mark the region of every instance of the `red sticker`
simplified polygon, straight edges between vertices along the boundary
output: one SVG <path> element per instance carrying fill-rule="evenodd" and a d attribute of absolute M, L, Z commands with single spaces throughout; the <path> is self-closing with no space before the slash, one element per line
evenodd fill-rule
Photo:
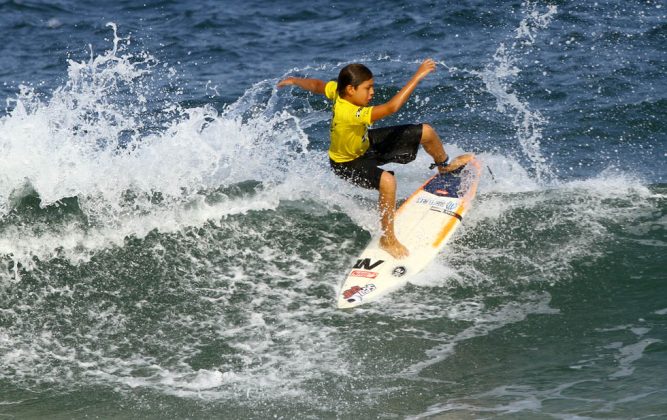
<path fill-rule="evenodd" d="M 344 291 L 343 294 L 344 299 L 348 299 L 349 298 L 361 290 L 362 290 L 361 287 L 357 286 L 353 286 L 353 287 L 349 289 Z"/>
<path fill-rule="evenodd" d="M 378 273 L 376 272 L 367 271 L 363 270 L 353 270 L 350 274 L 350 276 L 358 277 L 369 278 L 373 279 L 377 277 Z"/>
<path fill-rule="evenodd" d="M 344 299 L 351 303 L 360 302 L 364 298 L 362 297 L 374 291 L 376 288 L 374 284 L 367 284 L 362 287 L 358 286 L 354 286 L 349 289 L 345 290 L 342 294 Z"/>

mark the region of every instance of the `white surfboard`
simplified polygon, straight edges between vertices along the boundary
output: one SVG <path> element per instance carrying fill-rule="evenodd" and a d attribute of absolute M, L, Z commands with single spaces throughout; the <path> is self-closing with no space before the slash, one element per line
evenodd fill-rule
<path fill-rule="evenodd" d="M 473 158 L 458 176 L 453 174 L 435 175 L 411 195 L 396 212 L 394 228 L 397 238 L 409 251 L 409 256 L 397 260 L 379 247 L 379 237 L 375 237 L 357 259 L 353 261 L 338 295 L 338 308 L 349 308 L 376 300 L 400 288 L 430 263 L 443 248 L 462 220 L 476 192 L 481 172 L 481 164 Z"/>

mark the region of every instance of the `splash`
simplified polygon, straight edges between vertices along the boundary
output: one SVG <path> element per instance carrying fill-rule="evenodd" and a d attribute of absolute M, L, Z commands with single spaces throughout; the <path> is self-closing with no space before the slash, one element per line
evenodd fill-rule
<path fill-rule="evenodd" d="M 516 29 L 512 43 L 508 46 L 504 43 L 500 44 L 493 56 L 493 62 L 487 65 L 483 71 L 458 68 L 449 65 L 442 60 L 436 62 L 445 68 L 452 74 L 461 74 L 470 75 L 483 81 L 486 91 L 496 99 L 496 109 L 499 113 L 511 116 L 522 152 L 530 162 L 530 170 L 538 184 L 551 179 L 553 174 L 541 151 L 542 131 L 543 127 L 548 121 L 538 110 L 532 110 L 527 100 L 521 98 L 512 86 L 521 71 L 518 63 L 520 55 L 525 55 L 534 47 L 539 31 L 547 28 L 557 12 L 557 6 L 549 5 L 543 13 L 534 2 L 524 2 L 522 6 L 523 18 Z"/>
<path fill-rule="evenodd" d="M 513 82 L 521 71 L 518 65 L 518 54 L 523 50 L 529 50 L 535 43 L 538 31 L 547 28 L 557 11 L 556 6 L 548 6 L 546 12 L 541 12 L 536 4 L 528 2 L 523 4 L 523 11 L 524 17 L 515 32 L 514 41 L 509 48 L 503 43 L 498 47 L 493 57 L 493 63 L 488 65 L 482 72 L 478 73 L 485 85 L 487 91 L 495 97 L 498 112 L 509 115 L 513 118 L 513 124 L 516 129 L 516 135 L 523 152 L 530 162 L 532 170 L 538 183 L 549 180 L 553 175 L 546 160 L 542 154 L 540 144 L 543 139 L 543 126 L 547 123 L 547 119 L 537 110 L 532 110 L 529 103 L 518 95 L 512 87 Z"/>
<path fill-rule="evenodd" d="M 518 53 L 524 54 L 532 48 L 539 31 L 548 27 L 557 11 L 556 5 L 547 6 L 547 11 L 542 13 L 533 2 L 522 3 L 522 10 L 524 17 L 515 31 L 514 42 L 508 47 L 502 42 L 493 55 L 493 63 L 487 65 L 483 71 L 467 70 L 449 66 L 443 61 L 437 62 L 451 73 L 461 72 L 470 74 L 481 79 L 486 89 L 496 100 L 496 110 L 501 113 L 510 115 L 523 153 L 531 163 L 531 169 L 538 183 L 549 180 L 553 175 L 549 166 L 540 149 L 540 143 L 542 139 L 542 128 L 548 121 L 539 111 L 531 110 L 529 103 L 521 98 L 513 89 L 512 84 L 521 71 L 518 65 Z"/>
<path fill-rule="evenodd" d="M 248 95 L 222 110 L 207 106 L 188 108 L 181 106 L 174 71 L 147 52 L 133 52 L 128 38 L 119 37 L 115 23 L 109 23 L 114 37 L 110 49 L 97 55 L 90 46 L 90 58 L 82 61 L 68 60 L 67 82 L 47 97 L 24 85 L 16 97 L 8 102 L 9 110 L 0 120 L 0 229 L 3 239 L 0 243 L 0 253 L 27 264 L 33 256 L 47 259 L 57 254 L 56 249 L 85 249 L 93 243 L 105 247 L 123 240 L 125 236 L 142 235 L 155 228 L 173 231 L 188 223 L 187 209 L 194 209 L 194 223 L 202 223 L 197 213 L 220 217 L 229 212 L 220 202 L 225 194 L 218 191 L 242 182 L 255 181 L 264 189 L 281 184 L 296 161 L 303 160 L 308 140 L 296 118 L 286 112 L 276 112 L 256 99 L 272 90 L 263 82 L 250 89 Z M 37 196 L 40 209 L 61 208 L 69 199 L 75 221 L 43 218 L 39 223 L 19 223 L 12 219 L 20 210 L 27 196 Z M 275 199 L 259 198 L 259 208 L 274 205 Z M 211 193 L 218 197 L 214 212 L 210 212 Z M 233 201 L 227 208 L 250 207 Z M 167 226 L 164 221 L 181 221 Z"/>
<path fill-rule="evenodd" d="M 516 128 L 517 137 L 524 153 L 530 161 L 538 182 L 543 180 L 551 174 L 540 149 L 540 142 L 542 138 L 542 128 L 546 120 L 539 111 L 531 111 L 528 103 L 519 99 L 516 93 L 512 92 L 508 80 L 517 75 L 519 71 L 514 65 L 513 59 L 508 54 L 505 46 L 501 45 L 494 55 L 495 67 L 488 68 L 481 75 L 487 89 L 497 99 L 497 109 L 500 113 L 513 115 L 513 124 Z"/>

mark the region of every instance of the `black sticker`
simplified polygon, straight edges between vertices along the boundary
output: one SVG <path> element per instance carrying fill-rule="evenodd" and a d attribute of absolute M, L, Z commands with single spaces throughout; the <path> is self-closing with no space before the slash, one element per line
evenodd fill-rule
<path fill-rule="evenodd" d="M 356 263 L 353 268 L 358 269 L 362 269 L 371 270 L 373 269 L 384 262 L 384 260 L 377 260 L 379 261 L 373 263 L 370 258 L 367 258 L 363 259 L 358 259 Z"/>
<path fill-rule="evenodd" d="M 403 266 L 397 266 L 399 267 L 395 267 L 392 272 L 392 275 L 396 277 L 402 277 L 407 271 L 407 269 Z"/>

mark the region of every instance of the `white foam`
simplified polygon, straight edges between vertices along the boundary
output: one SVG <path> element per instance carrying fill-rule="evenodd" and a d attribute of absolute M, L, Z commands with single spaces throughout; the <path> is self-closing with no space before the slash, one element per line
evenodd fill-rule
<path fill-rule="evenodd" d="M 439 287 L 446 286 L 452 278 L 457 278 L 458 276 L 457 272 L 453 268 L 448 266 L 438 259 L 436 259 L 412 280 L 409 282 L 415 285 L 422 287 Z"/>
<path fill-rule="evenodd" d="M 558 310 L 549 307 L 550 296 L 546 294 L 540 295 L 525 295 L 515 301 L 494 309 L 486 308 L 482 305 L 468 302 L 463 302 L 447 309 L 449 317 L 471 321 L 473 325 L 451 336 L 447 334 L 431 337 L 434 341 L 440 343 L 425 351 L 424 359 L 407 367 L 401 374 L 410 377 L 418 376 L 423 370 L 431 366 L 442 362 L 455 353 L 456 346 L 461 342 L 486 335 L 490 332 L 510 324 L 522 321 L 530 314 L 558 314 Z"/>
<path fill-rule="evenodd" d="M 655 339 L 644 339 L 636 343 L 620 347 L 619 351 L 618 370 L 610 375 L 608 376 L 611 378 L 619 378 L 633 375 L 635 368 L 632 363 L 634 363 L 642 358 L 645 350 L 650 345 L 662 341 Z"/>
<path fill-rule="evenodd" d="M 12 255 L 13 259 L 23 264 L 29 270 L 34 264 L 33 256 L 43 261 L 57 256 L 66 258 L 76 264 L 89 261 L 90 257 L 100 250 L 123 245 L 126 238 L 132 236 L 141 238 L 156 229 L 164 233 L 173 233 L 190 226 L 203 224 L 210 220 L 219 220 L 225 216 L 244 214 L 251 210 L 272 210 L 278 206 L 278 200 L 269 189 L 249 199 L 245 197 L 227 200 L 216 204 L 208 204 L 200 200 L 187 207 L 156 209 L 144 215 L 129 215 L 120 217 L 114 221 L 114 225 L 88 228 L 77 224 L 70 224 L 58 229 L 43 230 L 41 226 L 35 226 L 32 231 L 20 226 L 13 226 L 6 228 L 0 242 L 0 254 Z"/>
<path fill-rule="evenodd" d="M 433 405 L 424 412 L 417 415 L 406 417 L 410 419 L 430 418 L 445 413 L 451 413 L 455 418 L 459 415 L 467 417 L 475 413 L 491 413 L 495 416 L 501 416 L 521 413 L 529 416 L 538 413 L 544 413 L 544 407 L 543 403 L 555 399 L 561 400 L 568 399 L 563 393 L 573 387 L 590 381 L 577 381 L 559 385 L 550 389 L 540 390 L 531 386 L 515 385 L 505 385 L 494 388 L 488 391 L 469 396 L 462 400 L 452 399 L 447 402 Z M 553 413 L 548 410 L 548 414 L 554 417 L 581 418 L 576 416 Z M 586 399 L 577 398 L 580 403 Z"/>
<path fill-rule="evenodd" d="M 183 226 L 202 224 L 204 216 L 217 217 L 234 212 L 234 203 L 228 202 L 214 209 L 199 205 L 211 190 L 249 180 L 257 180 L 267 187 L 284 186 L 271 191 L 273 195 L 248 196 L 236 204 L 249 209 L 274 208 L 281 198 L 297 198 L 294 186 L 311 185 L 300 189 L 309 193 L 319 188 L 303 181 L 306 174 L 289 168 L 307 166 L 323 172 L 307 155 L 308 140 L 297 119 L 285 111 L 256 112 L 257 102 L 246 103 L 241 99 L 221 113 L 208 106 L 186 109 L 168 103 L 163 112 L 170 117 L 161 124 L 153 114 L 146 114 L 146 94 L 151 90 L 147 78 L 154 77 L 156 59 L 145 53 L 135 55 L 125 52 L 125 40 L 117 36 L 115 26 L 111 25 L 114 31 L 113 49 L 82 62 L 69 61 L 67 84 L 54 91 L 50 98 L 43 98 L 27 87 L 22 87 L 9 114 L 0 119 L 0 215 L 6 215 L 21 199 L 22 191 L 35 191 L 44 206 L 57 205 L 63 198 L 76 197 L 86 225 L 76 223 L 59 226 L 11 226 L 3 235 L 0 252 L 29 267 L 31 257 L 50 258 L 58 249 L 83 251 L 83 255 L 117 243 L 125 236 L 143 236 L 153 228 L 170 231 Z M 266 82 L 249 89 L 249 93 L 267 92 Z M 145 129 L 151 124 L 164 126 L 160 131 Z M 288 173 L 295 173 L 294 180 L 284 184 Z M 128 103 L 128 92 L 137 100 Z M 253 108 L 248 115 L 245 108 Z"/>

